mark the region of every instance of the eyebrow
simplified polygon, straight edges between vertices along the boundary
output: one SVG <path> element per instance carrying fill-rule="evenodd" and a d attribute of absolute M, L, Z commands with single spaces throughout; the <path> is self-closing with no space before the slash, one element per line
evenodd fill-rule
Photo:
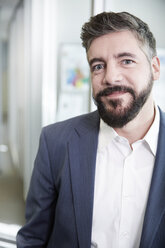
<path fill-rule="evenodd" d="M 135 54 L 127 52 L 122 52 L 124 53 L 120 53 L 116 56 L 114 57 L 118 58 L 125 57 L 137 58 L 137 56 Z"/>
<path fill-rule="evenodd" d="M 105 62 L 104 59 L 100 58 L 94 58 L 90 60 L 89 61 L 89 62 L 90 67 L 93 63 L 98 62 Z"/>
<path fill-rule="evenodd" d="M 135 54 L 127 52 L 122 52 L 124 53 L 120 53 L 114 56 L 116 58 L 128 57 L 136 59 L 137 57 Z M 90 60 L 89 61 L 89 62 L 90 67 L 93 63 L 98 62 L 105 62 L 105 60 L 104 59 L 100 57 L 101 58 L 94 58 Z"/>

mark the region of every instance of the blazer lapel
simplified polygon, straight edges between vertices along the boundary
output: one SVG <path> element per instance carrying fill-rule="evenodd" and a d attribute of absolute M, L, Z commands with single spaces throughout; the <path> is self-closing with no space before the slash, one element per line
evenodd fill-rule
<path fill-rule="evenodd" d="M 91 233 L 92 223 L 93 205 L 94 185 L 95 171 L 96 153 L 98 140 L 99 122 L 99 117 L 97 111 L 92 114 L 88 115 L 88 118 L 82 120 L 79 126 L 75 128 L 75 132 L 68 144 L 69 146 L 70 167 L 73 198 L 74 206 L 75 210 L 76 224 L 78 232 L 79 248 L 85 248 L 83 247 L 89 248 L 91 245 Z"/>
<path fill-rule="evenodd" d="M 140 244 L 140 248 L 148 248 L 152 247 L 152 244 L 158 229 L 163 213 L 165 209 L 165 154 L 164 150 L 165 144 L 165 118 L 164 114 L 160 111 L 160 128 L 159 135 L 157 152 L 156 157 L 154 169 L 151 184 L 150 191 L 145 215 L 143 228 L 141 242 Z"/>

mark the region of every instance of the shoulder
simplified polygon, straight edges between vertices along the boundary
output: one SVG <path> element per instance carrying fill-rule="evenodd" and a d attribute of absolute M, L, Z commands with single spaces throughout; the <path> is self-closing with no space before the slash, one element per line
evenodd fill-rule
<path fill-rule="evenodd" d="M 97 135 L 98 131 L 99 123 L 99 115 L 97 111 L 91 113 L 79 116 L 47 126 L 42 129 L 41 137 L 40 138 L 39 151 L 40 155 L 42 153 L 44 157 L 45 155 L 45 151 L 47 151 L 47 155 L 48 155 L 51 166 L 54 175 L 59 175 L 59 169 L 68 155 L 68 146 L 70 143 L 70 147 L 72 147 L 73 141 L 73 140 L 77 142 L 77 138 L 79 138 L 79 135 L 85 135 L 93 133 L 95 135 Z"/>
<path fill-rule="evenodd" d="M 94 125 L 98 125 L 97 124 L 99 121 L 99 116 L 98 111 L 94 111 L 94 112 L 89 113 L 71 118 L 66 120 L 55 123 L 47 126 L 42 129 L 42 133 L 44 133 L 48 139 L 52 139 L 53 138 L 58 137 L 58 139 L 63 139 L 64 137 L 68 139 L 69 139 L 70 136 L 75 129 L 80 128 L 85 126 L 88 130 L 89 129 Z"/>

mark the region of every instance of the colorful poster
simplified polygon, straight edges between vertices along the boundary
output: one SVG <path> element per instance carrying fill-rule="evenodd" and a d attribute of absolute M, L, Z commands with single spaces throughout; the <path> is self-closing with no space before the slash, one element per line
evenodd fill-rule
<path fill-rule="evenodd" d="M 81 44 L 76 44 L 72 43 L 74 44 L 63 44 L 61 47 L 60 60 L 60 78 L 61 86 L 62 90 L 88 90 L 89 88 L 89 66 L 87 61 L 85 49 L 83 48 L 82 48 Z"/>

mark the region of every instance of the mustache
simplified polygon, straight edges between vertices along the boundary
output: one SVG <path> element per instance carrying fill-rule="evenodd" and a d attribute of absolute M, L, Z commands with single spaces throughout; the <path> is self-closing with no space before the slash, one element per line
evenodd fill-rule
<path fill-rule="evenodd" d="M 107 96 L 113 93 L 114 92 L 122 92 L 127 93 L 127 92 L 131 94 L 135 100 L 135 96 L 136 97 L 134 92 L 132 88 L 124 86 L 119 86 L 115 85 L 117 86 L 113 86 L 106 88 L 98 93 L 96 96 L 97 99 L 103 96 Z"/>

